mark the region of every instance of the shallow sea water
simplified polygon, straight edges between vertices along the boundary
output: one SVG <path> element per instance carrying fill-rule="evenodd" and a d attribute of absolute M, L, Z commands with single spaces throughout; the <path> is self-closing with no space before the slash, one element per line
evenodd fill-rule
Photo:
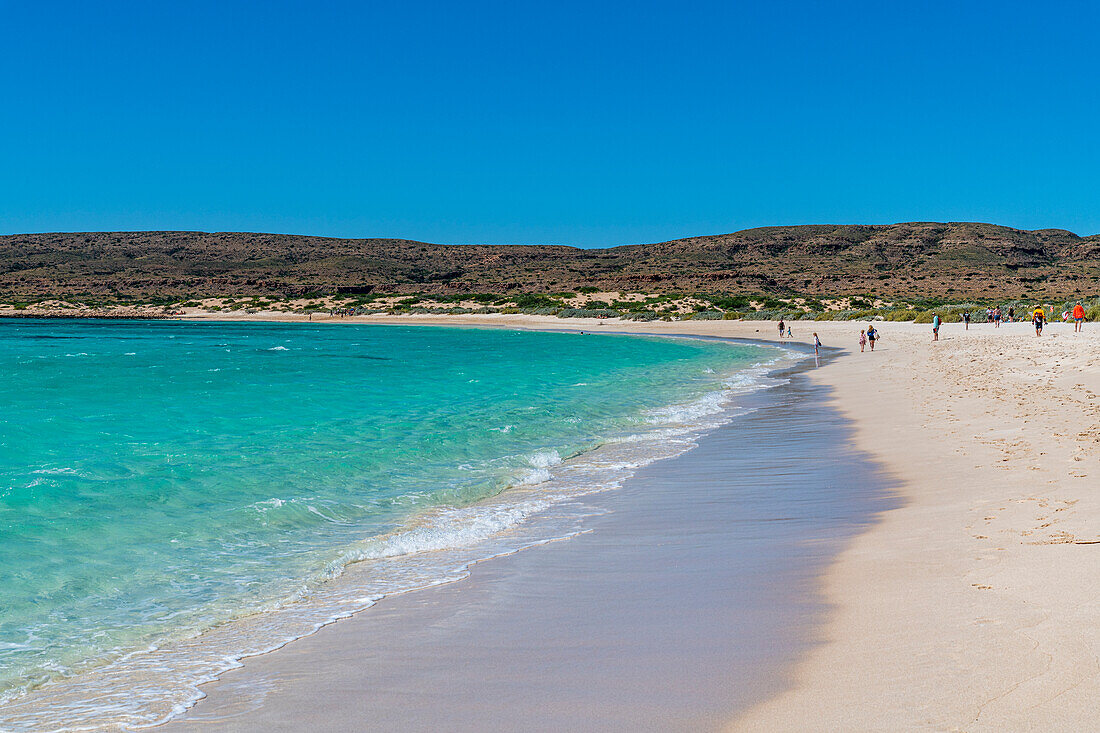
<path fill-rule="evenodd" d="M 0 463 L 0 729 L 31 730 L 156 723 L 196 699 L 195 684 L 233 665 L 241 656 L 270 649 L 371 604 L 385 594 L 452 580 L 472 561 L 579 532 L 586 511 L 575 498 L 616 486 L 637 467 L 690 448 L 697 436 L 731 417 L 730 396 L 765 383 L 766 366 L 783 355 L 778 349 L 716 341 L 447 328 L 154 322 L 12 321 L 0 325 Z"/>

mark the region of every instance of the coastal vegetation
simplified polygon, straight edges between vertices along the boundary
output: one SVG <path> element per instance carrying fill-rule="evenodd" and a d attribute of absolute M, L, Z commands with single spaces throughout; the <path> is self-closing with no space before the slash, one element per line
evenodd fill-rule
<path fill-rule="evenodd" d="M 42 316 L 91 317 L 131 312 L 134 316 L 163 317 L 196 312 L 223 313 L 287 313 L 340 315 L 415 315 L 522 314 L 571 318 L 620 319 L 636 321 L 739 320 L 829 321 L 860 320 L 905 321 L 928 323 L 938 314 L 943 322 L 960 322 L 963 312 L 970 312 L 975 323 L 985 319 L 986 310 L 999 306 L 1005 315 L 1013 311 L 1017 319 L 1026 317 L 1037 306 L 1042 306 L 1055 319 L 1081 301 L 1089 321 L 1100 320 L 1100 295 L 1074 299 L 1042 298 L 953 302 L 941 299 L 888 300 L 872 295 L 837 297 L 804 294 L 780 296 L 771 294 L 602 292 L 578 288 L 576 292 L 502 294 L 482 293 L 458 293 L 442 296 L 425 293 L 367 294 L 311 293 L 304 297 L 260 296 L 166 300 L 72 301 L 51 298 L 0 304 L 0 316 Z"/>

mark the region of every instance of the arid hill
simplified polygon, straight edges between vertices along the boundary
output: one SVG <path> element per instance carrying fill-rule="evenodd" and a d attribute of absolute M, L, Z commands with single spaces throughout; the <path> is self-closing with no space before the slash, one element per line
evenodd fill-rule
<path fill-rule="evenodd" d="M 1100 236 L 1081 237 L 1063 230 L 1026 231 L 982 223 L 909 223 L 889 225 L 820 225 L 758 228 L 722 235 L 695 237 L 667 242 L 594 249 L 536 245 L 438 245 L 398 239 L 342 239 L 270 234 L 178 232 L 59 233 L 0 236 L 0 298 L 7 301 L 47 297 L 102 300 L 140 300 L 225 295 L 322 292 L 553 292 L 589 285 L 609 290 L 660 292 L 766 292 L 966 299 L 1039 295 L 1070 297 L 1100 293 Z"/>

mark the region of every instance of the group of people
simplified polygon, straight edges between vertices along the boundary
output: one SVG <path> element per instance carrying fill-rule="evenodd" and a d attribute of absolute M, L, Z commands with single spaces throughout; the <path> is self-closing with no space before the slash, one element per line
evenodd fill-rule
<path fill-rule="evenodd" d="M 873 324 L 871 324 L 865 329 L 861 330 L 859 338 L 860 351 L 864 352 L 865 348 L 869 345 L 871 351 L 874 352 L 875 344 L 879 337 L 879 333 L 875 328 Z"/>
<path fill-rule="evenodd" d="M 1074 332 L 1081 332 L 1086 314 L 1083 306 L 1079 300 L 1072 309 L 1062 313 L 1062 321 L 1072 320 L 1074 324 Z M 1036 336 L 1041 336 L 1044 327 L 1048 320 L 1046 312 L 1042 306 L 1036 306 L 1031 315 L 1031 319 L 1036 332 Z M 993 322 L 996 328 L 1000 326 L 1002 319 L 1002 312 L 1000 306 L 992 308 L 987 308 L 986 322 Z M 938 341 L 938 334 L 941 323 L 940 315 L 936 314 L 933 318 L 933 341 Z M 972 318 L 969 311 L 964 311 L 961 315 L 967 331 Z M 1012 322 L 1015 318 L 1014 308 L 1009 307 L 1007 321 Z"/>
<path fill-rule="evenodd" d="M 1015 312 L 1014 307 L 1009 307 L 1006 315 L 999 305 L 994 307 L 987 307 L 985 310 L 985 323 L 994 323 L 995 327 L 999 327 L 1002 321 L 1011 322 L 1015 321 Z M 964 311 L 961 315 L 967 329 L 972 320 L 972 314 L 968 311 Z"/>
<path fill-rule="evenodd" d="M 1004 316 L 1002 310 L 999 306 L 990 308 L 986 308 L 985 319 L 986 323 L 994 323 L 995 327 L 1000 327 L 1002 320 L 1006 320 L 1008 322 L 1012 322 L 1015 318 L 1015 312 L 1013 306 L 1008 309 L 1007 319 Z M 972 319 L 972 314 L 968 311 L 964 311 L 961 315 L 967 331 Z"/>
<path fill-rule="evenodd" d="M 793 334 L 789 325 L 785 324 L 784 320 L 781 319 L 778 324 L 779 339 L 785 338 L 793 338 Z"/>

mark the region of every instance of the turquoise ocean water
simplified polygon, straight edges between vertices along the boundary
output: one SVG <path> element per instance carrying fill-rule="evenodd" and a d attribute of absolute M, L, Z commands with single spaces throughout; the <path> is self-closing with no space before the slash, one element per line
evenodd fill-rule
<path fill-rule="evenodd" d="M 90 321 L 7 321 L 0 328 L 0 588 L 0 729 L 60 729 L 109 723 L 152 725 L 195 699 L 195 685 L 247 654 L 272 648 L 391 592 L 448 580 L 473 560 L 575 532 L 583 493 L 612 487 L 633 468 L 688 448 L 694 436 L 728 418 L 732 392 L 755 387 L 779 350 L 717 341 L 426 327 Z"/>

